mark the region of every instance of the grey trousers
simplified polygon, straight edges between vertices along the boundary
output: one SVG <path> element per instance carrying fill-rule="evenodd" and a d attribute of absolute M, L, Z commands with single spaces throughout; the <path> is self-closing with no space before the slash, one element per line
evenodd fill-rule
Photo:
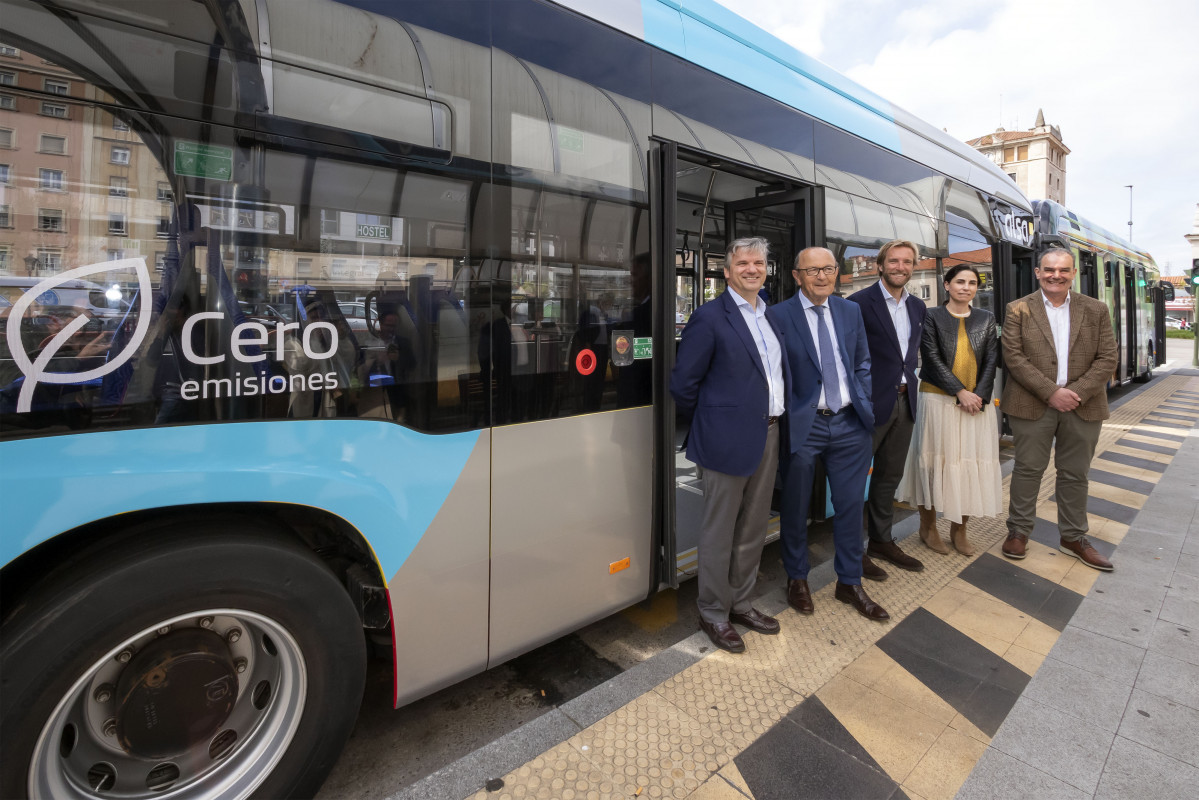
<path fill-rule="evenodd" d="M 731 611 L 743 613 L 751 609 L 751 598 L 760 564 L 778 461 L 779 425 L 773 424 L 769 428 L 761 461 L 752 476 L 734 476 L 707 469 L 703 473 L 704 499 L 703 521 L 698 544 L 698 606 L 701 617 L 710 623 L 727 622 Z"/>
<path fill-rule="evenodd" d="M 872 439 L 873 461 L 866 505 L 867 531 L 870 540 L 881 542 L 893 541 L 894 498 L 896 490 L 903 476 L 914 427 L 914 423 L 907 396 L 897 396 L 895 405 L 889 419 L 884 421 L 876 421 Z M 908 391 L 916 391 L 915 387 L 909 386 Z"/>
<path fill-rule="evenodd" d="M 1075 542 L 1088 532 L 1087 503 L 1090 466 L 1102 427 L 1102 421 L 1085 421 L 1074 412 L 1060 412 L 1048 407 L 1043 416 L 1035 421 L 1008 416 L 1014 439 L 1014 463 L 1009 492 L 1009 511 L 1007 526 L 1009 533 L 1028 536 L 1034 527 L 1040 486 L 1052 449 L 1056 468 L 1056 501 L 1058 509 L 1058 528 L 1062 539 Z"/>

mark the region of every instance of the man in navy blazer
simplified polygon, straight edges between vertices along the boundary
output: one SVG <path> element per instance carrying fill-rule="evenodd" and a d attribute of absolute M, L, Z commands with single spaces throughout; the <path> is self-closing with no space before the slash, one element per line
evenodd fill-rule
<path fill-rule="evenodd" d="M 683 333 L 669 387 L 680 414 L 691 419 L 686 456 L 703 469 L 704 510 L 698 548 L 698 600 L 701 627 L 717 647 L 733 652 L 744 652 L 745 645 L 733 622 L 767 635 L 779 632 L 778 621 L 759 612 L 750 604 L 762 554 L 778 459 L 779 417 L 783 414 L 788 382 L 782 335 L 765 317 L 766 303 L 757 295 L 767 276 L 768 244 L 764 238 L 746 238 L 730 242 L 724 268 L 727 291 L 694 311 Z"/>
<path fill-rule="evenodd" d="M 808 582 L 807 524 L 817 457 L 824 463 L 833 501 L 836 586 L 835 599 L 850 604 L 869 620 L 886 621 L 890 615 L 867 595 L 861 585 L 863 551 L 860 531 L 874 420 L 871 398 L 871 359 L 859 306 L 833 295 L 838 267 L 832 253 L 824 248 L 808 248 L 799 253 L 793 273 L 800 290 L 790 299 L 769 309 L 768 315 L 783 332 L 792 379 L 787 401 L 781 534 L 784 566 L 788 576 L 788 603 L 802 614 L 813 614 L 814 607 Z"/>
<path fill-rule="evenodd" d="M 925 565 L 905 552 L 893 541 L 894 493 L 902 478 L 912 437 L 918 396 L 916 370 L 926 305 L 905 290 L 919 259 L 916 245 L 907 240 L 895 240 L 883 245 L 876 258 L 880 281 L 847 297 L 861 307 L 871 354 L 875 424 L 872 439 L 873 467 L 866 507 L 868 543 L 864 556 L 863 569 L 865 577 L 875 580 L 885 580 L 886 572 L 872 562 L 869 557 L 881 558 L 909 571 L 922 571 Z"/>

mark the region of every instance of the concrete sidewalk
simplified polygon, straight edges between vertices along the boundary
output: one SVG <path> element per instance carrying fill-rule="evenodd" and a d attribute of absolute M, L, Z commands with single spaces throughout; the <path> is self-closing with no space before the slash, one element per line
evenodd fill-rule
<path fill-rule="evenodd" d="M 1178 429 L 1184 439 L 1114 553 L 1115 572 L 1101 574 L 1022 693 L 957 796 L 966 800 L 1028 796 L 1043 798 L 1194 798 L 1199 786 L 1199 429 Z M 1184 418 L 1199 404 L 1199 391 L 1179 391 L 1156 411 L 1160 421 Z M 1114 471 L 1124 472 L 1147 463 L 1133 448 L 1107 454 Z"/>

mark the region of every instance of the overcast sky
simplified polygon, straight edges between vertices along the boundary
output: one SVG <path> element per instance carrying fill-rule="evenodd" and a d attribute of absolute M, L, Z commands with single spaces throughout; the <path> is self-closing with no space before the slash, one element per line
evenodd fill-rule
<path fill-rule="evenodd" d="M 717 0 L 802 51 L 821 60 L 899 106 L 963 141 L 994 131 L 1000 124 L 1009 131 L 1030 129 L 1040 107 L 1048 124 L 1058 125 L 1067 148 L 1066 205 L 1079 214 L 1127 239 L 1129 208 L 1128 184 L 1132 184 L 1132 239 L 1173 275 L 1190 266 L 1190 247 L 1183 237 L 1193 229 L 1199 197 L 1199 2 L 1192 0 L 759 0 Z"/>

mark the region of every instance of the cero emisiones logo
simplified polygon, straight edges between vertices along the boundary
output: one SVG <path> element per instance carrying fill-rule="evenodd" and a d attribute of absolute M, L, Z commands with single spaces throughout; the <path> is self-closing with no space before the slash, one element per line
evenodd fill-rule
<path fill-rule="evenodd" d="M 127 362 L 138 350 L 149 328 L 150 318 L 151 278 L 144 258 L 131 258 L 104 262 L 83 266 L 49 277 L 31 287 L 14 302 L 10 310 L 6 329 L 8 345 L 14 361 L 25 377 L 19 395 L 16 409 L 18 413 L 30 411 L 34 392 L 38 384 L 73 384 L 95 379 L 113 372 Z M 132 270 L 136 272 L 139 288 L 137 300 L 138 307 L 130 312 L 136 314 L 136 328 L 119 353 L 110 352 L 105 363 L 93 369 L 77 372 L 49 372 L 46 368 L 67 342 L 89 322 L 88 314 L 80 314 L 73 318 L 44 345 L 33 361 L 25 351 L 20 331 L 21 324 L 31 306 L 45 293 L 73 280 L 114 272 Z"/>

